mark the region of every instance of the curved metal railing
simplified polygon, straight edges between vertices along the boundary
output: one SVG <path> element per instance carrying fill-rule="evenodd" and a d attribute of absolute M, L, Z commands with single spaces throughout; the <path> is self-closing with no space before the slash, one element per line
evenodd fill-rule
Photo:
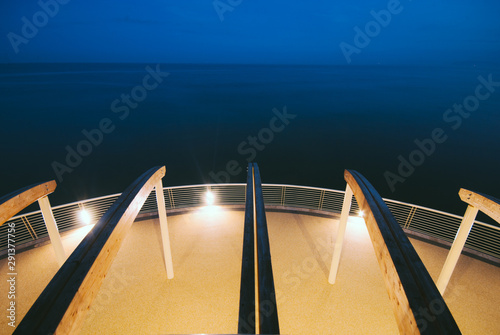
<path fill-rule="evenodd" d="M 263 192 L 265 205 L 309 210 L 323 212 L 329 214 L 339 214 L 342 209 L 342 204 L 345 191 L 314 187 L 280 184 L 263 184 Z M 417 205 L 402 202 L 390 199 L 384 199 L 400 226 L 406 230 L 448 242 L 453 241 L 462 220 L 461 216 Z M 245 203 L 245 184 L 204 184 L 184 186 L 168 187 L 163 188 L 167 211 L 205 206 L 205 192 L 210 189 L 216 198 L 216 205 L 239 205 L 243 207 Z M 114 194 L 52 207 L 59 230 L 62 232 L 83 226 L 79 217 L 81 209 L 85 209 L 96 222 L 121 194 Z M 476 220 L 467 241 L 466 247 L 481 253 L 500 259 L 500 227 Z M 17 229 L 17 245 L 33 243 L 48 236 L 40 210 L 12 217 L 8 222 L 13 222 Z M 141 210 L 140 215 L 157 211 L 156 200 L 154 194 L 148 197 Z M 7 225 L 3 224 L 0 228 L 0 256 L 5 254 L 7 243 Z M 359 210 L 354 198 L 351 210 L 351 215 L 357 215 Z M 35 233 L 35 239 L 29 231 L 28 226 L 32 227 Z"/>

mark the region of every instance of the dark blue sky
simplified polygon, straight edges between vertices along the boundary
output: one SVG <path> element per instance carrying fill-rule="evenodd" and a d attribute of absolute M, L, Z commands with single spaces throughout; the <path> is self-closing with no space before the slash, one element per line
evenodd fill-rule
<path fill-rule="evenodd" d="M 370 11 L 379 12 L 393 6 L 389 24 L 372 24 L 373 36 L 358 52 L 350 55 L 352 64 L 426 64 L 495 62 L 500 54 L 500 0 L 401 0 L 398 6 L 397 1 L 342 1 L 320 0 L 307 1 L 231 0 L 152 0 L 148 1 L 114 0 L 17 0 L 0 2 L 0 31 L 1 37 L 0 62 L 100 62 L 247 63 L 344 64 L 348 64 L 339 46 L 342 41 L 355 47 L 355 27 L 365 30 L 367 24 L 375 20 Z M 35 32 L 29 29 L 29 24 L 35 24 Z M 45 14 L 40 3 L 47 3 Z"/>

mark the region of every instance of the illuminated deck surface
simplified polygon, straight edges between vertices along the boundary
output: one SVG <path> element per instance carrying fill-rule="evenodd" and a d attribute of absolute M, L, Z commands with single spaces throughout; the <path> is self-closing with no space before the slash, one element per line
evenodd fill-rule
<path fill-rule="evenodd" d="M 244 212 L 207 208 L 168 218 L 175 274 L 174 280 L 166 280 L 159 225 L 156 219 L 136 222 L 123 244 L 88 315 L 82 334 L 157 334 L 236 333 L 238 311 Z M 300 214 L 268 212 L 267 216 L 281 334 L 398 334 L 397 326 L 373 249 L 363 221 L 359 218 L 351 218 L 348 224 L 341 262 L 336 285 L 327 282 L 338 220 Z M 444 297 L 463 334 L 500 334 L 500 268 L 462 255 Z M 17 323 L 22 318 L 58 268 L 51 246 L 45 245 L 17 255 Z M 447 254 L 446 249 L 411 239 L 413 244 L 433 278 L 436 281 Z M 88 229 L 84 228 L 62 237 L 66 251 L 72 251 Z M 0 333 L 11 334 L 12 328 L 7 325 L 3 316 Z M 0 268 L 5 277 L 7 273 L 7 259 L 1 259 Z M 0 309 L 5 312 L 7 300 L 5 296 L 1 301 Z M 2 279 L 0 292 L 7 292 L 6 281 Z"/>

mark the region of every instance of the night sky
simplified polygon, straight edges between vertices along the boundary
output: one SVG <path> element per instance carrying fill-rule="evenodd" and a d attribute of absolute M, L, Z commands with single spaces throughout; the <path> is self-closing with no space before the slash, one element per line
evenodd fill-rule
<path fill-rule="evenodd" d="M 136 62 L 187 63 L 346 64 L 365 64 L 435 64 L 496 62 L 500 49 L 500 2 L 496 0 L 473 0 L 331 1 L 202 0 L 179 1 L 165 0 L 136 1 L 94 0 L 18 0 L 0 2 L 0 33 L 1 37 L 0 58 L 1 63 L 32 62 Z M 346 58 L 341 46 L 342 42 L 357 50 Z M 357 30 L 367 34 L 366 28 L 369 34 L 356 40 Z"/>

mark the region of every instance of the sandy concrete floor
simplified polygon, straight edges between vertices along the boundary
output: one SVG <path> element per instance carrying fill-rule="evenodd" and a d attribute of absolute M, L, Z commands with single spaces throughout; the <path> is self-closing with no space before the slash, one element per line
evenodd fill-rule
<path fill-rule="evenodd" d="M 214 208 L 168 217 L 175 275 L 173 280 L 166 279 L 158 220 L 136 221 L 121 248 L 85 321 L 81 334 L 148 334 L 237 333 L 237 324 L 243 231 L 243 212 Z M 337 226 L 337 220 L 297 214 L 268 212 L 267 214 L 281 334 L 398 334 L 396 324 L 382 278 L 364 222 L 358 218 L 350 218 L 336 285 L 328 285 L 328 276 Z M 463 334 L 500 334 L 500 268 L 462 255 L 444 297 Z M 17 277 L 16 285 L 17 323 L 22 318 L 58 268 L 51 246 L 47 245 L 16 255 Z M 416 240 L 411 240 L 435 281 L 447 255 L 447 250 Z M 82 231 L 65 237 L 63 243 L 69 253 L 84 235 Z M 6 279 L 0 282 L 1 310 L 6 311 L 8 301 Z M 0 333 L 10 334 L 13 330 L 2 316 Z M 7 259 L 0 261 L 1 276 L 7 277 Z"/>

